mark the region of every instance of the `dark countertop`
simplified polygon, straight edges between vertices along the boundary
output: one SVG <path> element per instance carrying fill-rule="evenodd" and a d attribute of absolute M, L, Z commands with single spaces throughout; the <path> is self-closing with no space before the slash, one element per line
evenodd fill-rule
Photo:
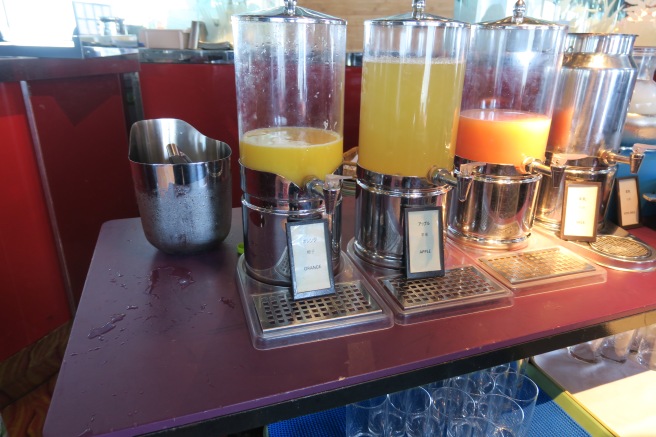
<path fill-rule="evenodd" d="M 109 74 L 139 72 L 139 56 L 137 50 L 105 49 L 94 48 L 90 50 L 87 57 L 78 59 L 72 58 L 48 58 L 26 57 L 0 57 L 0 82 L 25 81 L 55 79 Z"/>
<path fill-rule="evenodd" d="M 256 350 L 252 345 L 236 283 L 237 244 L 242 241 L 241 209 L 233 209 L 232 230 L 218 251 L 191 256 L 170 256 L 159 252 L 145 240 L 139 218 L 110 221 L 102 227 L 44 428 L 44 436 L 83 435 L 136 435 L 168 429 L 179 435 L 222 435 L 443 378 L 646 325 L 656 322 L 656 272 L 640 273 L 608 270 L 606 283 L 515 297 L 513 305 L 358 334 L 268 350 Z M 345 238 L 350 239 L 353 216 L 353 202 L 347 198 L 344 210 Z M 655 231 L 643 227 L 634 231 L 649 244 L 656 245 Z M 160 282 L 152 280 L 156 271 Z"/>

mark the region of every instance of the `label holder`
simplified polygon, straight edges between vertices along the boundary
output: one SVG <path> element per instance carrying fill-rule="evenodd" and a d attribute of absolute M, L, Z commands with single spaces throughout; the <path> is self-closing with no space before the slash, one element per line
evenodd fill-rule
<path fill-rule="evenodd" d="M 333 294 L 336 292 L 332 265 L 331 250 L 331 242 L 327 219 L 311 219 L 286 223 L 287 239 L 292 285 L 292 299 L 297 300 Z"/>
<path fill-rule="evenodd" d="M 405 208 L 404 213 L 405 224 L 404 229 L 404 249 L 405 271 L 407 279 L 418 279 L 445 276 L 444 253 L 444 233 L 441 206 L 429 206 L 427 207 L 415 207 Z"/>
<path fill-rule="evenodd" d="M 597 227 L 601 197 L 601 182 L 584 182 L 566 181 L 560 234 L 560 238 L 564 240 L 591 242 L 596 241 Z M 573 209 L 575 204 L 577 209 Z M 569 202 L 577 202 L 576 204 Z M 593 197 L 591 201 L 590 196 Z"/>
<path fill-rule="evenodd" d="M 619 226 L 626 229 L 636 228 L 642 226 L 640 222 L 640 204 L 639 181 L 637 176 L 630 176 L 628 177 L 616 178 L 617 212 L 617 217 Z"/>

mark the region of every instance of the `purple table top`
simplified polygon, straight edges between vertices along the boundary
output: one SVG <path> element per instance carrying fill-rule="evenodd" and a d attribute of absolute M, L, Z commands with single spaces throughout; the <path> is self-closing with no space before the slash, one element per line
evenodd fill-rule
<path fill-rule="evenodd" d="M 192 256 L 169 256 L 158 251 L 145 240 L 139 218 L 105 222 L 99 236 L 43 432 L 46 437 L 105 435 L 137 435 L 264 407 L 490 352 L 513 345 L 530 342 L 624 317 L 656 310 L 656 272 L 644 273 L 608 271 L 607 283 L 516 297 L 512 306 L 343 337 L 263 351 L 253 348 L 236 284 L 237 244 L 242 241 L 241 210 L 233 209 L 232 230 L 218 251 Z M 656 246 L 656 232 L 643 227 L 634 232 L 649 245 Z M 345 202 L 345 230 L 352 222 L 352 202 Z"/>

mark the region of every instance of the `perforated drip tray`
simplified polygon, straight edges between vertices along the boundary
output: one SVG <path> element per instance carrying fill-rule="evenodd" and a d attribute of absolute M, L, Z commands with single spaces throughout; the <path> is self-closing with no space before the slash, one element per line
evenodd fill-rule
<path fill-rule="evenodd" d="M 595 242 L 582 242 L 562 241 L 564 246 L 581 256 L 595 263 L 612 269 L 628 271 L 651 271 L 656 269 L 656 250 L 625 230 L 611 223 L 607 222 L 598 234 Z M 549 231 L 540 229 L 540 233 Z"/>
<path fill-rule="evenodd" d="M 553 246 L 536 249 L 530 249 L 514 252 L 506 252 L 480 257 L 478 261 L 484 269 L 503 284 L 515 291 L 531 292 L 551 291 L 596 283 L 605 282 L 606 278 L 605 271 L 572 252 L 560 246 Z"/>
<path fill-rule="evenodd" d="M 472 266 L 465 266 L 446 271 L 445 276 L 422 279 L 408 279 L 401 275 L 385 278 L 380 278 L 379 281 L 391 295 L 395 298 L 398 305 L 405 310 L 421 308 L 432 305 L 459 304 L 482 297 L 488 298 L 506 295 L 506 290 L 498 284 L 488 279 L 476 268 Z"/>
<path fill-rule="evenodd" d="M 444 276 L 420 279 L 407 279 L 400 270 L 377 267 L 360 258 L 355 252 L 352 241 L 348 243 L 347 254 L 365 276 L 367 280 L 386 301 L 394 313 L 395 321 L 400 324 L 409 324 L 458 314 L 485 310 L 512 305 L 512 293 L 473 264 L 464 253 L 448 242 L 445 246 L 445 261 L 446 271 Z"/>
<path fill-rule="evenodd" d="M 335 277 L 335 294 L 293 301 L 290 288 L 266 284 L 252 278 L 247 274 L 243 256 L 239 259 L 237 267 L 239 289 L 253 345 L 258 349 L 268 349 L 387 328 L 394 326 L 391 311 L 344 254 L 342 254 L 340 271 Z"/>

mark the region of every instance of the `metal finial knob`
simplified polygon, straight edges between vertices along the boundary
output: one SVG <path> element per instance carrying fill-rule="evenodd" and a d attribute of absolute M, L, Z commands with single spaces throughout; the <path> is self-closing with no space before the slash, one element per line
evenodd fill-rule
<path fill-rule="evenodd" d="M 518 0 L 515 4 L 513 10 L 513 22 L 516 24 L 521 24 L 523 21 L 526 11 L 526 5 L 524 1 L 525 0 Z"/>
<path fill-rule="evenodd" d="M 291 16 L 295 15 L 296 1 L 297 0 L 285 0 L 285 12 L 286 14 Z"/>
<path fill-rule="evenodd" d="M 412 6 L 413 10 L 412 18 L 416 19 L 423 19 L 424 17 L 425 4 L 425 0 L 413 0 Z"/>

